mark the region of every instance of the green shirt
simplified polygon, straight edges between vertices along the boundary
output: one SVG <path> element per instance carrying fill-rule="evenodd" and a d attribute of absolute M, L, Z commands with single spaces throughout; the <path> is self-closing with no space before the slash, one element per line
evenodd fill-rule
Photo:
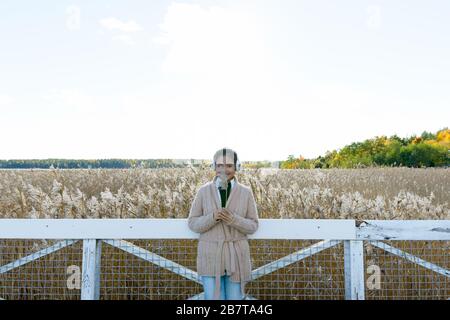
<path fill-rule="evenodd" d="M 219 190 L 221 197 L 221 201 L 223 209 L 226 205 L 226 201 L 228 200 L 231 190 L 231 183 L 229 180 L 228 183 L 227 190 L 222 190 L 219 186 Z"/>

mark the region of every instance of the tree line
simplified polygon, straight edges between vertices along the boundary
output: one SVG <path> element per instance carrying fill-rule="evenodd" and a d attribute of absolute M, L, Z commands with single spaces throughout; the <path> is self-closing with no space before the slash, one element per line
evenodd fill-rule
<path fill-rule="evenodd" d="M 170 159 L 146 159 L 142 160 L 130 159 L 95 159 L 91 160 L 65 159 L 28 159 L 22 160 L 18 159 L 16 160 L 0 160 L 0 169 L 29 169 L 33 168 L 42 169 L 56 168 L 61 169 L 78 169 L 113 168 L 117 169 L 124 168 L 122 169 L 131 168 L 167 168 L 186 167 L 183 164 L 177 163 Z"/>
<path fill-rule="evenodd" d="M 306 159 L 302 156 L 296 157 L 289 155 L 288 159 L 280 162 L 280 167 L 285 169 L 304 168 L 350 168 L 384 166 L 429 167 L 448 167 L 450 164 L 450 131 L 447 127 L 434 133 L 425 131 L 419 136 L 414 135 L 409 137 L 404 138 L 394 135 L 389 137 L 385 136 L 377 136 L 371 139 L 367 139 L 361 142 L 355 142 L 340 149 L 331 151 L 327 151 L 325 155 L 310 159 Z"/>

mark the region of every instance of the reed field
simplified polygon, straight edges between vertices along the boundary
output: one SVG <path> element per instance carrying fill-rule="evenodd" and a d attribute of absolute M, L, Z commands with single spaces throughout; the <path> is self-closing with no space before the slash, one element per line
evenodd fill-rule
<path fill-rule="evenodd" d="M 301 219 L 450 219 L 450 170 L 442 168 L 366 168 L 362 169 L 305 169 L 291 170 L 269 169 L 245 169 L 236 175 L 240 182 L 252 188 L 256 201 L 260 218 Z M 213 178 L 214 173 L 211 169 L 191 167 L 180 169 L 96 169 L 0 170 L 0 218 L 187 218 L 192 201 L 199 187 Z M 102 245 L 101 299 L 185 299 L 202 291 L 201 285 L 137 258 L 107 244 Z M 344 299 L 343 244 L 339 245 L 251 282 L 247 286 L 247 292 L 258 299 Z M 67 289 L 66 268 L 70 265 L 81 265 L 81 241 L 59 251 L 0 275 L 0 299 L 80 299 L 80 289 Z M 365 242 L 366 265 L 377 264 L 383 273 L 381 289 L 366 289 L 366 298 L 381 299 L 450 299 L 450 279 L 378 249 Z M 196 271 L 196 240 L 136 240 L 129 241 L 151 251 Z M 316 241 L 260 240 L 250 239 L 253 269 L 312 244 Z M 450 268 L 448 241 L 390 241 L 389 244 L 434 263 L 446 269 Z M 51 245 L 56 240 L 0 240 L 0 267 L 10 262 Z"/>

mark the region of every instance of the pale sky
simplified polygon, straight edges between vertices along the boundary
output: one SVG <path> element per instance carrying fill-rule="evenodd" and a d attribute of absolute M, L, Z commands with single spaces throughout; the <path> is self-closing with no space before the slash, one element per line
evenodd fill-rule
<path fill-rule="evenodd" d="M 241 161 L 268 160 L 285 160 L 290 154 L 312 158 L 348 144 L 381 135 L 407 136 L 440 129 L 450 124 L 450 1 L 333 1 L 260 1 L 114 1 L 110 0 L 94 1 L 29 1 L 1 0 L 0 8 L 0 159 L 33 159 L 56 158 L 85 159 L 114 158 L 182 158 L 211 159 L 217 149 L 228 147 L 236 150 Z"/>

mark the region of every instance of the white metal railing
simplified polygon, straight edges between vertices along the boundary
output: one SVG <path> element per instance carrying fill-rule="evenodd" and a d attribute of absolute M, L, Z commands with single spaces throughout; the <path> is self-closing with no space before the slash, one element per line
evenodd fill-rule
<path fill-rule="evenodd" d="M 320 241 L 301 248 L 295 248 L 293 252 L 258 266 L 252 272 L 251 283 L 297 264 L 343 244 L 343 290 L 345 299 L 365 299 L 366 287 L 365 244 L 401 259 L 393 264 L 386 256 L 382 260 L 388 265 L 387 270 L 397 268 L 401 274 L 401 260 L 421 268 L 415 273 L 433 272 L 433 276 L 427 275 L 428 282 L 437 287 L 429 292 L 439 291 L 439 297 L 448 299 L 450 290 L 449 251 L 450 229 L 450 220 L 367 220 L 363 221 L 336 219 L 260 219 L 259 228 L 255 233 L 248 236 L 249 241 L 262 240 L 270 241 L 283 240 L 287 241 L 316 240 Z M 80 295 L 81 299 L 100 299 L 102 256 L 102 244 L 108 245 L 170 273 L 201 286 L 201 280 L 198 274 L 190 268 L 145 248 L 126 240 L 132 239 L 149 240 L 153 239 L 194 240 L 199 236 L 187 228 L 187 219 L 0 219 L 0 241 L 28 239 L 57 239 L 62 241 L 19 257 L 6 259 L 7 246 L 0 244 L 0 298 L 2 298 L 2 282 L 4 295 L 8 296 L 7 290 L 20 289 L 21 279 L 7 280 L 1 278 L 10 272 L 82 241 L 82 269 Z M 419 241 L 438 242 L 438 246 L 430 247 L 430 254 L 424 253 L 425 257 L 432 259 L 434 254 L 439 256 L 440 265 L 396 247 L 395 244 L 405 241 L 415 242 Z M 314 287 L 319 298 L 330 298 L 320 294 L 320 286 L 312 284 L 322 281 L 332 290 L 333 282 L 339 282 L 332 274 L 341 271 L 338 257 L 333 260 L 324 258 L 328 268 L 328 274 L 318 280 L 312 276 L 308 284 Z M 320 261 L 316 261 L 314 268 L 307 266 L 308 273 L 312 269 L 320 271 L 322 266 Z M 203 292 L 190 296 L 189 299 L 203 299 Z M 302 272 L 296 272 L 293 279 L 302 277 Z M 186 249 L 186 256 L 196 251 Z M 295 282 L 289 289 L 294 293 Z M 133 272 L 128 274 L 128 278 L 133 278 Z M 426 249 L 410 250 L 420 252 Z M 8 246 L 12 251 L 14 244 Z M 405 290 L 412 290 L 409 285 Z M 251 295 L 247 299 L 255 299 Z M 143 271 L 139 276 L 145 276 Z M 338 286 L 334 290 L 340 291 Z M 274 251 L 280 248 L 274 247 Z"/>

